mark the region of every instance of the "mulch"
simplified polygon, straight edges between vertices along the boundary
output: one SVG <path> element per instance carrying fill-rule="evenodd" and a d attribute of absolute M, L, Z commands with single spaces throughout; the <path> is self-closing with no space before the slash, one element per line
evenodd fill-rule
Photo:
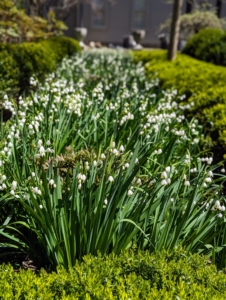
<path fill-rule="evenodd" d="M 12 254 L 14 255 L 3 256 L 5 257 L 0 257 L 0 265 L 5 264 L 11 264 L 13 267 L 15 272 L 19 272 L 21 268 L 22 269 L 27 270 L 29 269 L 36 273 L 40 272 L 39 271 L 38 267 L 35 264 L 27 255 L 23 254 Z"/>

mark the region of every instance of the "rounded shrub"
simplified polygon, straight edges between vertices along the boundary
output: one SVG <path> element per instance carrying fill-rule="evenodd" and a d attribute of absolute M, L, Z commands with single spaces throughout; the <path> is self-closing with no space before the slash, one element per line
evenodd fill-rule
<path fill-rule="evenodd" d="M 4 51 L 0 51 L 0 94 L 6 93 L 10 91 L 12 94 L 12 92 L 16 92 L 18 84 L 19 78 L 19 71 L 18 64 L 8 52 L 7 50 L 2 50 Z"/>
<path fill-rule="evenodd" d="M 195 58 L 203 61 L 210 62 L 214 64 L 219 65 L 226 66 L 226 32 L 218 29 L 203 29 L 189 40 L 186 45 L 182 52 Z"/>
<path fill-rule="evenodd" d="M 51 72 L 55 69 L 56 65 L 56 61 L 55 57 L 54 52 L 50 47 L 50 46 L 32 42 L 30 43 L 26 42 L 19 45 L 11 45 L 8 47 L 11 54 L 13 58 L 17 63 L 20 71 L 20 81 L 19 79 L 20 88 L 23 89 L 29 86 L 30 76 L 36 75 L 39 79 L 43 79 L 45 74 Z"/>
<path fill-rule="evenodd" d="M 62 60 L 64 57 L 73 55 L 77 52 L 81 50 L 81 48 L 79 44 L 75 39 L 63 36 L 56 36 L 45 40 L 44 40 L 40 42 L 41 44 L 51 48 L 54 53 L 55 57 L 58 62 Z"/>

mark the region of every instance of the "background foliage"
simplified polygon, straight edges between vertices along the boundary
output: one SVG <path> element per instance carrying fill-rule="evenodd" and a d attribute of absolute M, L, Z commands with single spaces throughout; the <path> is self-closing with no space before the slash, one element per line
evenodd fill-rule
<path fill-rule="evenodd" d="M 1 0 L 0 5 L 0 42 L 7 43 L 20 43 L 26 41 L 36 41 L 40 39 L 51 37 L 51 36 L 62 35 L 63 31 L 67 29 L 66 25 L 61 21 L 56 20 L 54 13 L 52 12 L 49 13 L 46 19 L 36 16 L 30 17 L 22 10 L 17 8 L 12 0 Z"/>
<path fill-rule="evenodd" d="M 218 65 L 226 66 L 226 32 L 216 29 L 202 29 L 199 33 L 195 35 L 186 43 L 185 48 L 181 52 L 197 59 L 208 62 Z"/>

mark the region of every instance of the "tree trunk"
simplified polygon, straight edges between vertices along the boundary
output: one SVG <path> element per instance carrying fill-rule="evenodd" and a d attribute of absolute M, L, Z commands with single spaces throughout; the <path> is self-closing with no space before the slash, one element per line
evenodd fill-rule
<path fill-rule="evenodd" d="M 174 0 L 173 8 L 173 12 L 171 25 L 170 36 L 170 41 L 168 53 L 168 60 L 174 60 L 176 56 L 179 38 L 180 24 L 180 18 L 183 2 L 183 0 Z"/>
<path fill-rule="evenodd" d="M 222 0 L 216 0 L 216 12 L 219 19 L 221 16 L 221 14 L 223 2 Z"/>

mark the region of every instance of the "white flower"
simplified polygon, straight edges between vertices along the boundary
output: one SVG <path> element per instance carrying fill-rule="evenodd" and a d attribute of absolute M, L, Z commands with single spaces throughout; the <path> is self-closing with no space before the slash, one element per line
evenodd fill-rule
<path fill-rule="evenodd" d="M 45 154 L 45 150 L 43 146 L 42 145 L 39 149 L 40 156 L 42 156 L 42 158 Z"/>
<path fill-rule="evenodd" d="M 16 194 L 15 193 L 14 190 L 11 190 L 10 193 L 12 195 Z"/>
<path fill-rule="evenodd" d="M 208 183 L 212 182 L 212 179 L 210 177 L 206 177 L 208 178 L 205 178 L 205 182 L 209 182 Z"/>
<path fill-rule="evenodd" d="M 171 183 L 171 179 L 169 178 L 166 179 L 168 185 L 169 184 Z"/>
<path fill-rule="evenodd" d="M 81 180 L 84 181 L 86 180 L 86 175 L 84 174 L 81 175 Z"/>
<path fill-rule="evenodd" d="M 109 182 L 113 182 L 114 180 L 112 176 L 109 176 L 108 180 Z"/>
<path fill-rule="evenodd" d="M 161 181 L 162 186 L 163 185 L 167 185 L 167 181 L 165 179 Z"/>
<path fill-rule="evenodd" d="M 221 171 L 221 173 L 225 173 L 225 171 L 226 173 L 225 168 L 223 168 L 219 171 Z"/>
<path fill-rule="evenodd" d="M 204 181 L 203 186 L 203 187 L 207 187 L 207 185 Z"/>
<path fill-rule="evenodd" d="M 161 178 L 165 178 L 165 180 L 168 176 L 166 172 L 167 171 L 163 171 L 161 175 Z"/>
<path fill-rule="evenodd" d="M 125 168 L 129 168 L 129 163 L 126 163 L 125 166 Z"/>
<path fill-rule="evenodd" d="M 225 211 L 226 207 L 225 209 L 225 206 L 221 206 L 221 211 Z"/>
<path fill-rule="evenodd" d="M 42 140 L 39 140 L 37 144 L 39 148 L 40 147 L 42 146 Z"/>
<path fill-rule="evenodd" d="M 124 150 L 125 150 L 123 145 L 121 145 L 119 149 L 119 151 L 124 152 Z"/>
<path fill-rule="evenodd" d="M 80 190 L 82 188 L 82 184 L 80 183 L 79 182 L 78 189 Z"/>
<path fill-rule="evenodd" d="M 158 149 L 157 152 L 157 154 L 162 154 L 162 149 Z"/>
<path fill-rule="evenodd" d="M 3 174 L 1 180 L 4 181 L 5 181 L 7 177 L 4 175 Z"/>
<path fill-rule="evenodd" d="M 54 185 L 54 180 L 52 178 L 49 182 L 50 185 Z"/>
<path fill-rule="evenodd" d="M 104 201 L 104 204 L 107 205 L 108 203 L 107 197 Z"/>
<path fill-rule="evenodd" d="M 209 159 L 208 157 L 207 164 L 211 165 L 210 164 L 212 163 L 213 159 L 211 156 Z"/>
<path fill-rule="evenodd" d="M 94 167 L 98 166 L 97 165 L 97 161 L 95 159 L 93 162 Z"/>
<path fill-rule="evenodd" d="M 128 195 L 129 196 L 133 195 L 133 194 L 132 190 L 128 190 L 127 196 Z"/>
<path fill-rule="evenodd" d="M 80 173 L 78 173 L 77 178 L 77 179 L 81 179 L 82 174 Z"/>
<path fill-rule="evenodd" d="M 101 157 L 101 158 L 103 161 L 106 157 L 104 153 L 102 153 L 100 157 Z"/>
<path fill-rule="evenodd" d="M 167 166 L 165 170 L 167 170 L 165 171 L 169 173 L 171 169 L 169 165 L 168 168 Z"/>
<path fill-rule="evenodd" d="M 40 195 L 41 195 L 41 190 L 38 189 L 38 187 L 33 187 L 31 188 L 34 193 Z"/>
<path fill-rule="evenodd" d="M 223 216 L 220 212 L 217 216 L 220 218 L 224 217 Z"/>
<path fill-rule="evenodd" d="M 217 200 L 215 203 L 216 207 L 219 207 L 217 208 L 221 207 L 220 203 L 221 202 Z"/>
<path fill-rule="evenodd" d="M 47 146 L 51 145 L 51 143 L 49 139 L 46 143 L 46 145 L 49 145 Z"/>
<path fill-rule="evenodd" d="M 31 176 L 32 174 L 32 177 L 34 177 L 36 176 L 35 172 L 32 172 Z"/>
<path fill-rule="evenodd" d="M 142 182 L 140 178 L 137 179 L 137 183 L 139 186 Z"/>
<path fill-rule="evenodd" d="M 185 186 L 190 186 L 190 183 L 187 179 L 184 183 Z"/>
<path fill-rule="evenodd" d="M 11 190 L 16 190 L 17 186 L 17 182 L 15 181 L 13 181 L 11 185 Z"/>
<path fill-rule="evenodd" d="M 40 209 L 42 209 L 44 207 L 41 205 L 39 205 Z"/>
<path fill-rule="evenodd" d="M 210 177 L 213 177 L 213 172 L 212 171 L 208 171 L 210 172 L 208 173 Z"/>
<path fill-rule="evenodd" d="M 112 151 L 113 154 L 118 155 L 119 153 L 119 152 L 115 147 Z"/>

